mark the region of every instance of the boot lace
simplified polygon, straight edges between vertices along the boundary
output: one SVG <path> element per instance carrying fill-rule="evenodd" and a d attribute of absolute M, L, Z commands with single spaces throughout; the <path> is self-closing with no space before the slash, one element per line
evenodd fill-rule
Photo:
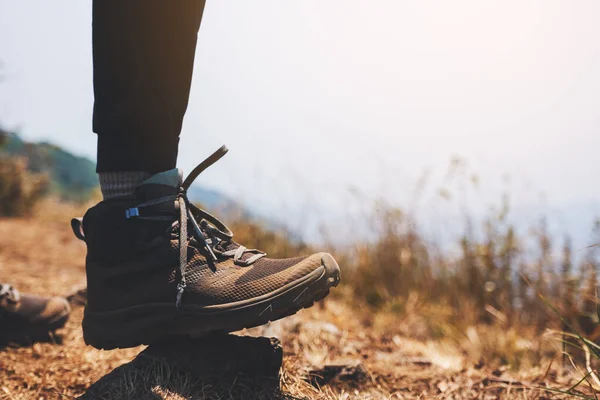
<path fill-rule="evenodd" d="M 206 211 L 201 209 L 189 201 L 187 194 L 188 189 L 198 176 L 227 153 L 228 149 L 224 145 L 196 167 L 183 182 L 177 194 L 148 201 L 126 211 L 126 218 L 137 218 L 149 220 L 163 220 L 170 219 L 170 217 L 157 215 L 140 215 L 140 209 L 156 206 L 160 204 L 176 202 L 179 213 L 179 220 L 173 223 L 171 230 L 179 229 L 179 263 L 176 305 L 179 309 L 186 286 L 186 271 L 188 264 L 188 246 L 190 239 L 194 238 L 200 246 L 199 250 L 205 257 L 210 268 L 215 271 L 216 269 L 215 263 L 221 258 L 233 258 L 235 265 L 246 266 L 251 265 L 267 254 L 256 249 L 250 249 L 233 242 L 233 233 L 224 223 Z M 251 256 L 244 258 L 245 254 L 251 254 Z M 187 230 L 191 226 L 191 233 Z"/>

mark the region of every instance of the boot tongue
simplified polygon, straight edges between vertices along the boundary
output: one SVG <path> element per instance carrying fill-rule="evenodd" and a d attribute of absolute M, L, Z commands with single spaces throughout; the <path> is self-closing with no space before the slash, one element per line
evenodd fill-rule
<path fill-rule="evenodd" d="M 136 195 L 144 201 L 174 195 L 178 193 L 183 181 L 183 175 L 181 170 L 176 168 L 170 170 L 155 174 L 142 182 L 136 187 Z"/>

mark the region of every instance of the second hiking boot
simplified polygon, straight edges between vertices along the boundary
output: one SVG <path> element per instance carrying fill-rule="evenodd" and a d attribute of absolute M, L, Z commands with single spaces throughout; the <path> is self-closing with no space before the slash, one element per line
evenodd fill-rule
<path fill-rule="evenodd" d="M 0 343 L 9 342 L 26 343 L 46 339 L 49 333 L 64 326 L 69 317 L 70 307 L 66 299 L 58 297 L 42 297 L 21 293 L 10 285 L 0 283 Z"/>
<path fill-rule="evenodd" d="M 247 248 L 233 241 L 231 231 L 217 219 L 188 201 L 186 191 L 197 176 L 227 152 L 224 146 L 195 169 L 182 184 L 178 169 L 153 175 L 137 187 L 135 195 L 104 201 L 89 210 L 81 221 L 74 219 L 72 223 L 75 234 L 86 242 L 88 251 L 86 262 L 88 301 L 83 318 L 83 330 L 85 342 L 99 349 L 125 348 L 152 343 L 171 336 L 197 336 L 216 331 L 230 332 L 256 326 L 291 315 L 325 297 L 340 280 L 340 270 L 334 258 L 326 253 L 288 259 L 270 259 L 261 251 Z"/>

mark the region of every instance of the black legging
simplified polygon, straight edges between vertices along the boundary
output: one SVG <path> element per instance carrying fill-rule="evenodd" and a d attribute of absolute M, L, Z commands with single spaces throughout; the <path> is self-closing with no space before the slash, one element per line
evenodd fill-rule
<path fill-rule="evenodd" d="M 93 129 L 98 136 L 97 172 L 132 171 L 145 171 L 154 173 L 174 168 L 176 164 L 179 136 L 188 102 L 197 36 L 206 0 L 93 0 L 93 53 L 95 102 L 94 106 Z"/>

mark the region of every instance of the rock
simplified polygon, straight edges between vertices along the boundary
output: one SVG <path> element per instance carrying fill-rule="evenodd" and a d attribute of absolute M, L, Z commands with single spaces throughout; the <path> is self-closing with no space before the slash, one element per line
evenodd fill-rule
<path fill-rule="evenodd" d="M 300 328 L 305 331 L 310 332 L 311 335 L 318 336 L 325 334 L 328 334 L 337 337 L 342 334 L 341 330 L 335 325 L 331 323 L 327 322 L 319 321 L 308 321 L 301 324 Z"/>
<path fill-rule="evenodd" d="M 279 390 L 279 374 L 282 363 L 283 352 L 279 341 L 273 338 L 240 336 L 228 334 L 219 334 L 193 339 L 178 338 L 152 345 L 138 355 L 133 361 L 117 368 L 91 386 L 81 399 L 160 399 L 196 398 L 275 399 L 285 398 Z"/>
<path fill-rule="evenodd" d="M 369 375 L 365 367 L 359 362 L 353 363 L 324 365 L 322 368 L 310 371 L 306 380 L 312 385 L 316 387 L 320 387 L 334 381 L 339 381 L 357 383 L 363 382 L 368 379 Z"/>

